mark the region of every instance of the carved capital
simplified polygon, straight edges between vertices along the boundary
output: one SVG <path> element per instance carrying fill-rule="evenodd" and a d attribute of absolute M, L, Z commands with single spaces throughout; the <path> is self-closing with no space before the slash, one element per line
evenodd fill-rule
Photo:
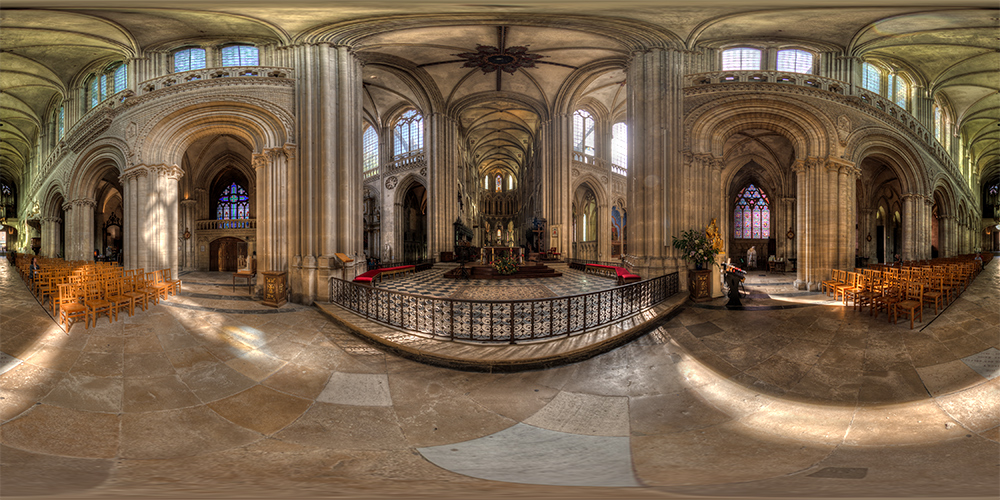
<path fill-rule="evenodd" d="M 88 207 L 92 209 L 95 208 L 97 204 L 95 200 L 86 198 L 77 199 L 71 201 L 68 203 L 74 207 Z"/>
<path fill-rule="evenodd" d="M 270 164 L 269 155 L 265 153 L 266 154 L 252 154 L 252 168 L 257 169 L 262 169 L 267 167 Z"/>
<path fill-rule="evenodd" d="M 144 176 L 148 175 L 148 171 L 146 167 L 142 165 L 138 165 L 132 167 L 125 171 L 120 175 L 119 180 L 123 183 Z"/>
<path fill-rule="evenodd" d="M 156 167 L 157 173 L 161 176 L 166 178 L 170 180 L 178 180 L 182 177 L 184 173 L 182 169 L 176 165 L 160 165 Z"/>

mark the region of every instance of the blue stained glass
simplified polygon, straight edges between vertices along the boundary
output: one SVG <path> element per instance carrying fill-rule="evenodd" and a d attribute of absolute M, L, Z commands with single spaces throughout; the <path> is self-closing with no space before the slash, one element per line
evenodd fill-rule
<path fill-rule="evenodd" d="M 124 63 L 115 70 L 114 75 L 114 94 L 125 90 L 127 83 L 127 67 Z"/>
<path fill-rule="evenodd" d="M 244 189 L 236 183 L 231 183 L 221 194 L 218 202 L 217 219 L 245 219 L 249 218 L 249 197 Z"/>

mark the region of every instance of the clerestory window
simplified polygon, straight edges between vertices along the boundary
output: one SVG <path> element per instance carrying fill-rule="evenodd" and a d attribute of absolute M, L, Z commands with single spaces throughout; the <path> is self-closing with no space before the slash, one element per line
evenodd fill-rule
<path fill-rule="evenodd" d="M 222 67 L 239 66 L 259 66 L 259 55 L 258 48 L 250 45 L 231 45 L 222 48 L 221 52 L 222 58 Z"/>
<path fill-rule="evenodd" d="M 750 48 L 734 48 L 722 51 L 722 67 L 723 71 L 747 71 L 760 70 L 761 66 L 761 50 Z"/>
<path fill-rule="evenodd" d="M 202 69 L 206 68 L 206 53 L 205 49 L 199 48 L 189 48 L 174 52 L 174 72 L 181 72 Z"/>

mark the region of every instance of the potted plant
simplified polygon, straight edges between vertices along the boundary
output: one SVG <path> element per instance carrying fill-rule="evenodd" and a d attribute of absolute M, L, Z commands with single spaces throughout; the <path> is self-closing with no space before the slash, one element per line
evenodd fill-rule
<path fill-rule="evenodd" d="M 708 236 L 705 231 L 687 230 L 679 237 L 673 236 L 672 246 L 681 251 L 681 257 L 684 261 L 695 265 L 695 270 L 689 272 L 689 290 L 692 300 L 698 302 L 711 300 L 711 289 L 710 285 L 711 267 L 719 251 L 714 243 Z"/>

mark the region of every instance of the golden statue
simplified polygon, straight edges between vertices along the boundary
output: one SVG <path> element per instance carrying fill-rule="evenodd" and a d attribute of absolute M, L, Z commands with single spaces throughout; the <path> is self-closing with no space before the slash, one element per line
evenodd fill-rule
<path fill-rule="evenodd" d="M 722 238 L 717 227 L 716 219 L 712 217 L 711 222 L 706 230 L 706 236 L 712 243 L 713 249 L 721 253 L 724 249 L 724 243 Z"/>

